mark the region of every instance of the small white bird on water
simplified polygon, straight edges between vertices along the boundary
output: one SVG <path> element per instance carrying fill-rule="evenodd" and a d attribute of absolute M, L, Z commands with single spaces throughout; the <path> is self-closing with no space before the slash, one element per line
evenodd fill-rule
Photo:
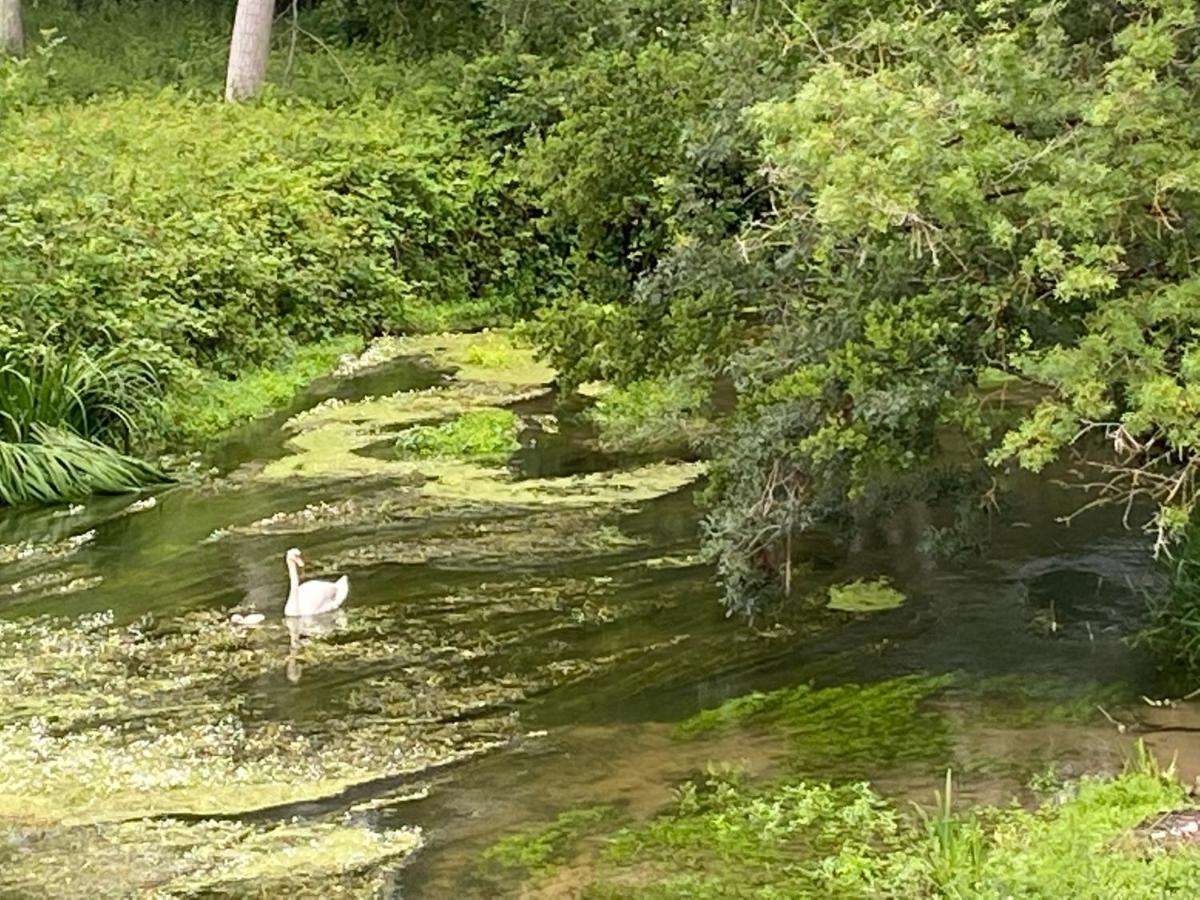
<path fill-rule="evenodd" d="M 299 549 L 293 548 L 288 550 L 285 557 L 289 575 L 290 587 L 284 612 L 285 616 L 313 616 L 334 611 L 341 607 L 349 595 L 349 578 L 344 575 L 334 582 L 319 580 L 300 581 L 299 570 L 303 568 L 304 562 Z"/>

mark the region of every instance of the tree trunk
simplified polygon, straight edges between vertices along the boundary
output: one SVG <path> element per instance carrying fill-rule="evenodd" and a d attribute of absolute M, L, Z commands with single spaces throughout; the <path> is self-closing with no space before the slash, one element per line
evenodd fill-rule
<path fill-rule="evenodd" d="M 20 56 L 24 51 L 24 36 L 21 11 L 21 0 L 0 0 L 0 55 L 7 55 Z"/>
<path fill-rule="evenodd" d="M 257 95 L 262 89 L 265 79 L 270 46 L 270 39 L 276 0 L 238 0 L 233 33 L 230 48 L 226 87 L 226 101 L 235 102 Z"/>

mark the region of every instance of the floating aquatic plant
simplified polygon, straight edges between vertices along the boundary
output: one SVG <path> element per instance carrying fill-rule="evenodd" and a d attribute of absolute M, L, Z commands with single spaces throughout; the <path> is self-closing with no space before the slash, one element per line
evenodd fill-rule
<path fill-rule="evenodd" d="M 872 581 L 859 580 L 845 584 L 833 586 L 828 590 L 830 598 L 827 605 L 831 609 L 852 612 L 871 612 L 897 608 L 905 602 L 904 594 L 892 587 L 885 578 Z"/>
<path fill-rule="evenodd" d="M 421 846 L 419 829 L 372 830 L 342 822 L 308 822 L 252 824 L 215 820 L 188 821 L 142 818 L 118 823 L 106 823 L 49 830 L 29 829 L 0 820 L 0 832 L 11 852 L 0 872 L 0 891 L 10 895 L 43 896 L 50 885 L 59 897 L 182 896 L 281 896 L 309 898 L 377 896 L 384 885 L 382 868 L 401 861 Z M 80 847 L 86 847 L 86 865 L 80 865 Z"/>

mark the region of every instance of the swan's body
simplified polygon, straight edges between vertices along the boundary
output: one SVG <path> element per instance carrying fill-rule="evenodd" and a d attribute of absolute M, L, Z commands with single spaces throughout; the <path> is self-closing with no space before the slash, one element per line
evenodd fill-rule
<path fill-rule="evenodd" d="M 294 548 L 287 552 L 286 557 L 290 586 L 284 612 L 285 616 L 313 616 L 334 611 L 341 607 L 349 595 L 349 584 L 348 577 L 344 575 L 334 582 L 318 580 L 300 581 L 299 570 L 304 564 L 299 550 Z"/>

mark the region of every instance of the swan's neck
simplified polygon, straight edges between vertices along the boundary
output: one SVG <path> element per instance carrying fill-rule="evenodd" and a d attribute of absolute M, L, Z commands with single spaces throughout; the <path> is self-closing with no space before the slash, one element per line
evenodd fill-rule
<path fill-rule="evenodd" d="M 297 566 L 293 560 L 287 559 L 287 565 L 289 576 L 289 591 L 286 604 L 286 609 L 290 610 L 294 608 L 298 600 L 299 584 L 299 576 Z"/>

